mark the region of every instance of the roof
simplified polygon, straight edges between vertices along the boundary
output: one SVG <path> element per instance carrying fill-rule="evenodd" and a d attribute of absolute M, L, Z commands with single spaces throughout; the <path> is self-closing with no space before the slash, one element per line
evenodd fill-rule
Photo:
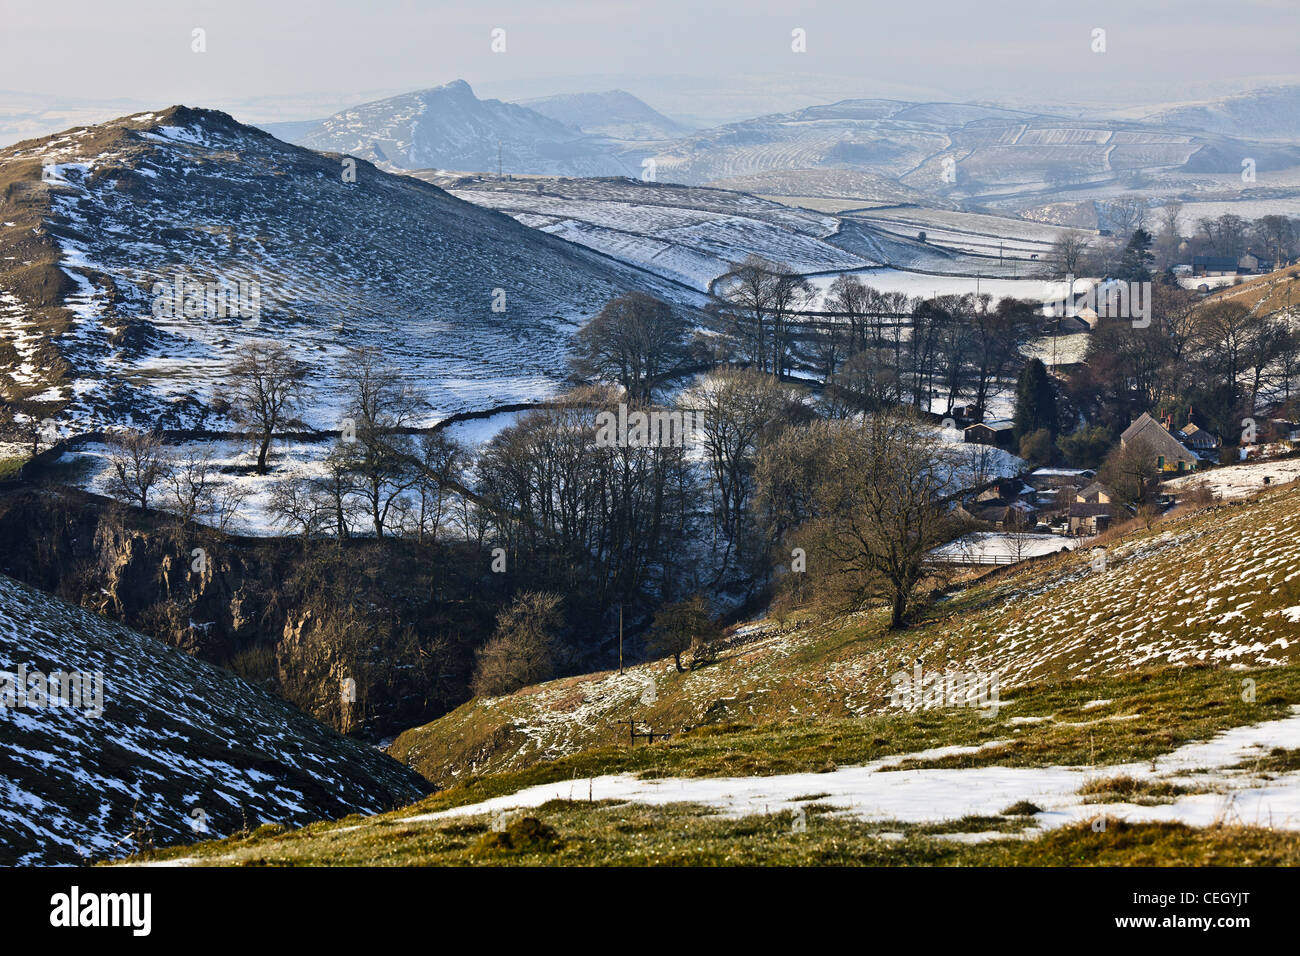
<path fill-rule="evenodd" d="M 1220 444 L 1220 440 L 1217 435 L 1192 423 L 1181 430 L 1182 442 L 1190 449 L 1201 449 L 1208 450 L 1217 448 Z"/>
<path fill-rule="evenodd" d="M 1198 457 L 1169 432 L 1164 426 L 1149 414 L 1144 412 L 1121 434 L 1121 444 L 1125 445 L 1139 439 L 1147 443 L 1156 454 L 1168 458 L 1196 461 Z"/>
<path fill-rule="evenodd" d="M 1083 503 L 1077 502 L 1071 504 L 1069 510 L 1069 517 L 1111 516 L 1115 511 L 1110 504 L 1096 503 Z"/>
<path fill-rule="evenodd" d="M 1216 256 L 1199 255 L 1191 257 L 1193 266 L 1203 266 L 1213 268 L 1236 269 L 1238 266 L 1238 259 L 1230 256 Z"/>
<path fill-rule="evenodd" d="M 1049 468 L 1044 467 L 1036 469 L 1031 472 L 1031 477 L 1092 477 L 1097 473 L 1091 469 Z"/>
<path fill-rule="evenodd" d="M 1114 497 L 1113 492 L 1106 486 L 1100 482 L 1094 482 L 1076 493 L 1078 497 L 1087 498 L 1094 494 L 1104 494 L 1108 497 Z"/>

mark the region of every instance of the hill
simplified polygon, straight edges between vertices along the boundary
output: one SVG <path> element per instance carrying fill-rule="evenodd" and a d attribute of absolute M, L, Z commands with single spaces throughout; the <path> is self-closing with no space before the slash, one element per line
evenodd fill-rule
<path fill-rule="evenodd" d="M 1300 490 L 1293 486 L 1238 503 L 1169 519 L 1109 543 L 1103 563 L 1096 554 L 1070 555 L 988 574 L 945 595 L 908 631 L 889 633 L 874 610 L 824 621 L 762 622 L 737 629 L 717 663 L 682 674 L 665 662 L 540 684 L 507 697 L 473 701 L 444 719 L 401 736 L 390 751 L 449 787 L 401 811 L 284 832 L 275 829 L 162 853 L 171 862 L 195 864 L 536 864 L 1137 865 L 1260 865 L 1300 863 L 1300 670 L 1294 635 L 1300 612 L 1300 544 L 1281 533 L 1300 513 Z M 930 706 L 889 699 L 914 666 L 949 675 L 971 669 L 1001 672 L 1000 692 L 973 706 Z M 628 739 L 629 720 L 671 737 L 649 744 Z"/>
<path fill-rule="evenodd" d="M 819 624 L 764 622 L 739 629 L 719 663 L 681 675 L 666 661 L 544 684 L 501 698 L 476 699 L 431 724 L 401 734 L 389 752 L 442 786 L 481 773 L 520 769 L 617 741 L 632 717 L 669 734 L 739 721 L 750 723 L 873 716 L 887 710 L 892 674 L 921 660 L 927 667 L 1000 674 L 1003 693 L 1044 681 L 1109 678 L 1145 667 L 1208 664 L 1218 667 L 1257 667 L 1300 662 L 1295 631 L 1300 605 L 1300 541 L 1286 531 L 1300 518 L 1300 491 L 1288 490 L 1156 525 L 1106 548 L 1103 568 L 1096 571 L 1097 554 L 1084 550 L 986 577 L 939 599 L 912 629 L 888 632 L 885 612 L 873 610 Z"/>
<path fill-rule="evenodd" d="M 348 347 L 377 345 L 391 362 L 422 383 L 436 416 L 534 397 L 559 388 L 570 333 L 610 298 L 635 288 L 689 304 L 701 301 L 697 294 L 458 199 L 428 183 L 384 173 L 362 160 L 349 181 L 343 160 L 281 142 L 218 112 L 175 107 L 0 149 L 0 332 L 12 341 L 0 349 L 0 388 L 43 401 L 46 413 L 79 425 L 157 421 L 170 428 L 221 425 L 208 417 L 231 350 L 251 338 L 279 337 L 312 363 L 321 401 L 308 420 L 316 426 L 337 428 L 338 411 L 329 397 L 336 364 Z M 166 291 L 182 280 L 257 291 L 253 317 L 220 313 L 191 296 L 184 310 L 156 311 L 155 282 Z"/>
<path fill-rule="evenodd" d="M 1256 140 L 1294 143 L 1300 140 L 1300 87 L 1286 86 L 1196 102 L 1172 105 L 1144 112 L 1143 122 L 1187 128 Z"/>
<path fill-rule="evenodd" d="M 124 855 L 158 845 L 185 843 L 271 824 L 298 825 L 357 812 L 373 813 L 408 804 L 429 790 L 417 776 L 369 746 L 338 735 L 282 701 L 220 669 L 0 575 L 0 690 L 12 687 L 20 674 L 27 678 L 33 706 L 0 706 L 0 865 L 64 864 Z M 34 706 L 37 674 L 49 678 L 57 672 L 88 675 L 80 706 Z"/>
<path fill-rule="evenodd" d="M 661 114 L 630 93 L 620 90 L 604 92 L 565 94 L 518 101 L 521 105 L 584 133 L 624 142 L 638 142 L 670 139 L 688 132 L 689 128 Z"/>
<path fill-rule="evenodd" d="M 1226 286 L 1211 293 L 1205 300 L 1206 305 L 1225 302 L 1231 302 L 1243 305 L 1253 314 L 1263 316 L 1278 313 L 1291 313 L 1300 308 L 1300 267 L 1287 267 L 1262 275 L 1248 278 L 1239 283 Z"/>
<path fill-rule="evenodd" d="M 348 154 L 409 169 L 429 167 L 470 171 L 497 171 L 499 161 L 504 172 L 576 175 L 625 175 L 635 168 L 624 163 L 598 139 L 528 107 L 492 99 L 479 99 L 466 81 L 457 80 L 447 84 L 357 106 L 335 114 L 297 140 L 298 144 L 318 150 Z"/>

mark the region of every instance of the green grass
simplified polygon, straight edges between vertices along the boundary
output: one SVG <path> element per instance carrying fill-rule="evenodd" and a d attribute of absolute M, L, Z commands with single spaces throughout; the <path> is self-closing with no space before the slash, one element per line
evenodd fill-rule
<path fill-rule="evenodd" d="M 1008 749 L 952 759 L 951 766 L 980 761 L 1021 764 L 1039 759 L 1026 747 L 1046 749 L 1074 763 L 1103 762 L 1109 753 L 1149 754 L 1176 739 L 1218 723 L 1225 711 L 1251 709 L 1239 701 L 1241 675 L 1220 667 L 1217 687 L 1191 709 L 1154 701 L 1178 721 L 1140 720 L 1115 684 L 1140 667 L 1182 666 L 1190 676 L 1199 662 L 1228 660 L 1257 670 L 1275 662 L 1300 665 L 1300 645 L 1283 610 L 1300 604 L 1300 579 L 1290 573 L 1300 560 L 1300 541 L 1284 531 L 1300 522 L 1300 490 L 1279 488 L 1251 501 L 1174 518 L 1109 544 L 1106 570 L 1093 572 L 1087 556 L 1074 553 L 1024 567 L 992 573 L 922 608 L 908 629 L 890 630 L 882 608 L 819 621 L 804 611 L 726 651 L 717 663 L 683 675 L 661 661 L 630 669 L 638 682 L 654 682 L 655 702 L 643 706 L 637 683 L 608 672 L 561 678 L 505 697 L 473 700 L 429 724 L 406 731 L 389 750 L 438 786 L 456 786 L 470 765 L 480 772 L 512 771 L 572 754 L 619 745 L 628 719 L 677 735 L 777 723 L 835 725 L 883 715 L 895 753 L 916 742 L 979 744 L 997 737 L 1009 740 Z M 1003 711 L 994 721 L 976 715 L 929 717 L 910 724 L 889 715 L 890 675 L 922 659 L 926 669 L 1000 670 Z M 1071 700 L 1072 714 L 1057 711 L 1050 735 L 1021 733 L 1002 719 L 1050 714 L 1027 705 L 1024 688 L 1067 685 L 1070 678 L 1088 678 L 1097 698 L 1120 701 L 1084 710 Z M 810 770 L 804 753 L 786 760 L 762 755 L 758 745 L 730 757 L 736 773 L 763 772 L 767 763 L 793 763 Z M 824 759 L 838 764 L 889 751 L 823 737 Z M 1067 721 L 1092 728 L 1082 734 Z M 1187 692 L 1206 693 L 1203 682 Z"/>
<path fill-rule="evenodd" d="M 735 819 L 687 803 L 658 806 L 554 801 L 513 819 L 505 834 L 493 833 L 486 818 L 410 822 L 398 814 L 377 818 L 358 828 L 355 818 L 284 833 L 269 827 L 229 840 L 154 854 L 154 858 L 195 857 L 197 863 L 234 866 L 411 865 L 565 866 L 868 865 L 980 866 L 1173 865 L 1300 865 L 1300 834 L 1245 827 L 1190 828 L 1179 824 L 1131 825 L 1111 820 L 1099 833 L 1087 822 L 1033 837 L 1030 823 L 999 818 L 971 818 L 933 826 L 861 822 L 811 810 L 799 829 L 791 812 Z M 945 839 L 944 833 L 996 833 L 984 843 L 967 844 Z"/>
<path fill-rule="evenodd" d="M 1300 664 L 1251 672 L 1172 667 L 1109 679 L 1037 685 L 1016 691 L 1009 713 L 1049 718 L 1040 722 L 1010 725 L 958 709 L 818 722 L 714 726 L 650 746 L 600 748 L 518 770 L 476 777 L 400 811 L 373 818 L 351 817 L 290 832 L 268 827 L 229 840 L 163 851 L 160 855 L 244 864 L 595 864 L 781 864 L 1062 865 L 1102 861 L 1153 864 L 1295 862 L 1300 837 L 1241 828 L 1200 830 L 1164 825 L 1131 826 L 1112 821 L 1102 834 L 1077 826 L 1039 836 L 1032 815 L 1039 809 L 1021 800 L 1000 815 L 916 824 L 861 821 L 828 812 L 818 791 L 802 796 L 808 832 L 793 833 L 791 812 L 739 820 L 723 817 L 708 808 L 685 805 L 654 807 L 610 802 L 554 801 L 530 813 L 555 830 L 556 847 L 545 852 L 480 844 L 491 823 L 485 817 L 414 821 L 410 817 L 467 805 L 545 783 L 571 780 L 578 795 L 584 778 L 629 771 L 646 777 L 777 774 L 849 765 L 946 744 L 1006 743 L 962 757 L 900 762 L 899 766 L 975 766 L 993 762 L 1021 766 L 1117 764 L 1143 761 L 1235 726 L 1280 718 L 1300 695 Z M 1187 788 L 1114 776 L 1097 778 L 1083 788 L 1100 802 L 1160 800 Z M 992 842 L 969 846 L 942 839 L 950 833 L 997 833 Z M 1256 704 L 1241 701 L 1240 682 L 1248 676 L 1257 682 Z M 1098 698 L 1113 701 L 1103 707 L 1083 707 Z"/>
<path fill-rule="evenodd" d="M 15 480 L 18 476 L 19 472 L 28 459 L 25 457 L 5 457 L 0 459 L 0 481 Z"/>
<path fill-rule="evenodd" d="M 1235 768 L 1265 774 L 1300 771 L 1300 749 L 1273 748 L 1269 753 L 1256 758 L 1241 762 Z"/>

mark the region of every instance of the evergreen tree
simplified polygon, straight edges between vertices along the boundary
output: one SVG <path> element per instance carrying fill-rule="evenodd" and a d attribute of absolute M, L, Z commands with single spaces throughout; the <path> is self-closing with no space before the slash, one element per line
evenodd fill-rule
<path fill-rule="evenodd" d="M 1031 359 L 1022 371 L 1017 384 L 1013 427 L 1017 441 L 1042 429 L 1046 429 L 1053 438 L 1060 432 L 1055 390 L 1043 362 L 1038 359 Z"/>
<path fill-rule="evenodd" d="M 1150 250 L 1153 243 L 1153 237 L 1148 231 L 1139 227 L 1133 233 L 1122 254 L 1116 278 L 1128 281 L 1149 281 L 1152 275 L 1150 268 L 1155 258 Z"/>

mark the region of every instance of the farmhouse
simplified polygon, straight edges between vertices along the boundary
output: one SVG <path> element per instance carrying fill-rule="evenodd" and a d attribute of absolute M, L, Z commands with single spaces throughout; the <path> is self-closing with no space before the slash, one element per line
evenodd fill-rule
<path fill-rule="evenodd" d="M 1083 504 L 1111 504 L 1114 500 L 1114 495 L 1108 487 L 1098 481 L 1077 492 L 1075 502 Z"/>
<path fill-rule="evenodd" d="M 1136 441 L 1143 443 L 1151 450 L 1156 468 L 1162 473 L 1178 473 L 1195 470 L 1202 459 L 1185 445 L 1172 433 L 1172 426 L 1168 419 L 1164 424 L 1145 412 L 1121 434 L 1121 446 L 1127 446 Z"/>
<path fill-rule="evenodd" d="M 1096 535 L 1107 529 L 1113 519 L 1114 511 L 1111 505 L 1103 503 L 1090 503 L 1074 502 L 1070 507 L 1068 516 L 1070 533 L 1078 535 Z"/>
<path fill-rule="evenodd" d="M 1248 252 L 1240 257 L 1203 255 L 1193 256 L 1190 270 L 1193 276 L 1232 276 L 1240 274 L 1254 274 L 1272 272 L 1275 264 L 1270 260 L 1264 259 Z"/>

